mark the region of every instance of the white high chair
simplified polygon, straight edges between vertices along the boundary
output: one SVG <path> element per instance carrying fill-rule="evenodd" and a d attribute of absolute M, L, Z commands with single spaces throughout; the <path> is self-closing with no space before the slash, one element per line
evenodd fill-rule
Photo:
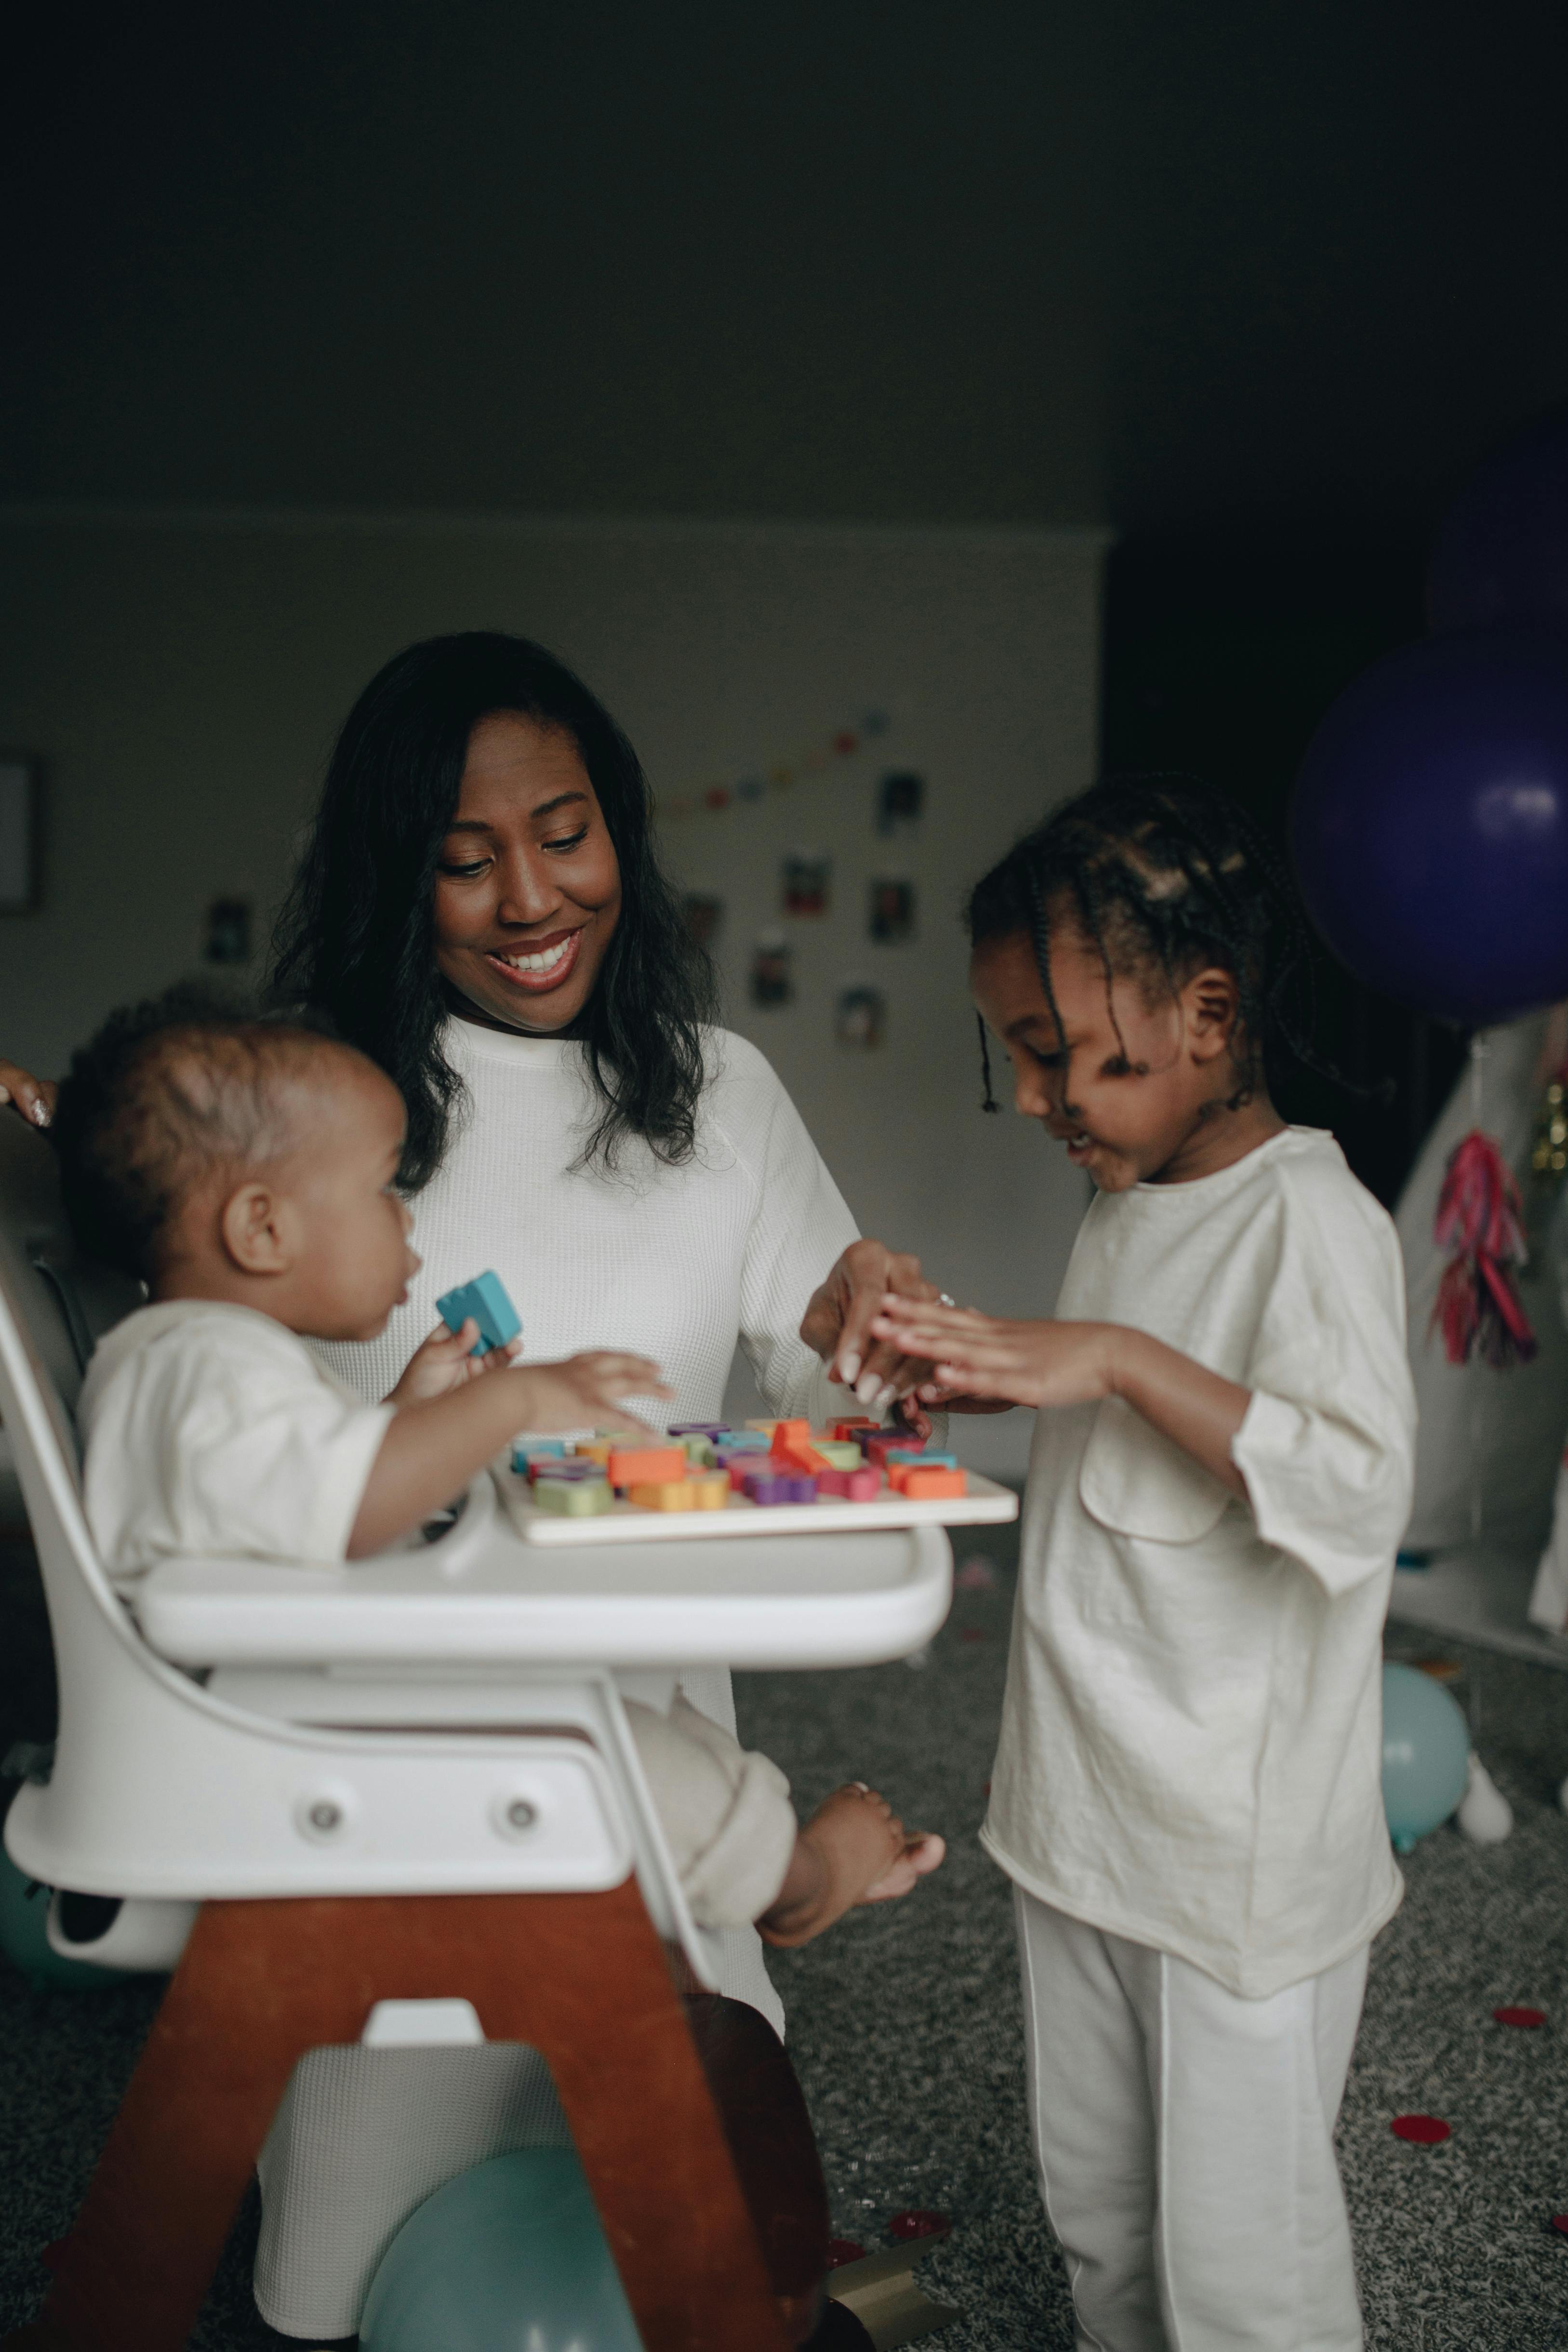
<path fill-rule="evenodd" d="M 826 2212 L 803 2107 L 773 2037 L 743 2008 L 680 1997 L 715 1982 L 713 1945 L 691 1921 L 632 1746 L 611 1665 L 672 1675 L 677 1664 L 857 1662 L 901 1654 L 931 1636 L 947 1611 L 952 1558 L 942 1529 L 554 1554 L 530 1551 L 499 1522 L 489 1481 L 477 1481 L 458 1525 L 436 1545 L 341 1570 L 184 1561 L 150 1577 L 132 1614 L 107 1580 L 87 1530 L 68 1411 L 89 1320 L 126 1306 L 63 1260 L 59 1233 L 18 1248 L 48 1191 L 37 1162 L 18 1185 L 12 1162 L 46 1148 L 22 1134 L 0 1152 L 0 1397 L 41 1559 L 58 1669 L 61 1720 L 53 1778 L 18 1792 L 5 1830 L 17 1865 L 54 1887 L 126 1898 L 111 1927 L 90 1948 L 68 1942 L 52 1906 L 51 1942 L 109 1965 L 174 1966 L 174 1978 L 37 2322 L 5 2341 L 20 2352 L 175 2352 L 194 2322 L 240 2197 L 287 2089 L 355 2045 L 528 2044 L 544 2137 L 571 2131 L 648 2352 L 779 2352 L 811 2330 L 822 2273 Z M 753 2111 L 767 2083 L 766 2137 L 796 2158 L 792 2198 L 715 2105 L 719 2045 L 727 2042 Z M 317 2114 L 335 2093 L 318 2073 Z"/>

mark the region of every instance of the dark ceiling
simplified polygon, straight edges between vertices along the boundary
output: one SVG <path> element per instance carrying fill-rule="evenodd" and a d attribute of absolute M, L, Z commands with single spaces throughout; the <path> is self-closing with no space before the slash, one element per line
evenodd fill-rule
<path fill-rule="evenodd" d="M 1568 387 L 1568 9 L 1440 0 L 999 0 L 999 4 L 580 0 L 547 10 L 521 0 L 313 0 L 311 6 L 208 4 L 201 14 L 13 8 L 6 44 L 6 359 L 0 375 L 0 496 L 1029 523 L 1111 520 L 1128 530 L 1275 514 L 1358 525 L 1426 512 L 1485 440 Z"/>

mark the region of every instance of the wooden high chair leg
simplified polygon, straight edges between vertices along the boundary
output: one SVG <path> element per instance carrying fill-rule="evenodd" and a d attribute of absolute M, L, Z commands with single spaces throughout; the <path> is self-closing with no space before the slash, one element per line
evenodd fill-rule
<path fill-rule="evenodd" d="M 163 2003 L 74 2225 L 58 2251 L 54 2279 L 38 2322 L 4 2339 L 9 2352 L 179 2352 L 195 2321 L 252 2168 L 298 2058 L 310 2048 L 356 2042 L 375 2000 L 468 1996 L 489 2040 L 531 2042 L 549 2064 L 647 2352 L 784 2352 L 808 2326 L 809 2294 L 775 2294 L 680 1999 L 634 1882 L 605 1893 L 304 1899 L 205 1905 Z"/>

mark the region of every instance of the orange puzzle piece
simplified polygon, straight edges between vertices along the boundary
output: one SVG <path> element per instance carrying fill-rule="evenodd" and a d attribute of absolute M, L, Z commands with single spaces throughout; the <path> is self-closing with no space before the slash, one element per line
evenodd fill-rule
<path fill-rule="evenodd" d="M 610 1483 L 619 1488 L 688 1481 L 690 1467 L 685 1451 L 680 1445 L 658 1447 L 612 1448 L 607 1465 Z"/>
<path fill-rule="evenodd" d="M 810 1424 L 806 1419 L 792 1419 L 777 1422 L 773 1432 L 769 1457 L 783 1468 L 796 1475 L 816 1475 L 831 1466 L 810 1444 Z"/>
<path fill-rule="evenodd" d="M 895 1482 L 908 1499 L 943 1499 L 966 1496 L 967 1491 L 967 1475 L 961 1468 L 905 1466 L 896 1465 L 903 1475 Z M 890 1481 L 895 1474 L 889 1469 Z"/>
<path fill-rule="evenodd" d="M 637 1507 L 650 1511 L 683 1511 L 697 1507 L 690 1481 L 661 1480 L 657 1482 L 642 1483 L 629 1486 L 628 1499 Z"/>

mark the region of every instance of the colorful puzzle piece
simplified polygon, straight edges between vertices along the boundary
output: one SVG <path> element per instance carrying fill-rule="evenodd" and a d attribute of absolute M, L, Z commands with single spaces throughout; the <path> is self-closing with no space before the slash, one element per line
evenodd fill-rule
<path fill-rule="evenodd" d="M 686 1479 L 660 1479 L 630 1485 L 627 1490 L 627 1498 L 635 1507 L 656 1512 L 685 1511 L 697 1507 L 692 1482 Z"/>
<path fill-rule="evenodd" d="M 904 1470 L 898 1488 L 910 1501 L 962 1498 L 967 1495 L 967 1474 L 956 1467 L 911 1467 Z"/>
<path fill-rule="evenodd" d="M 614 1498 L 608 1482 L 601 1477 L 571 1478 L 548 1475 L 537 1478 L 532 1486 L 532 1498 L 538 1508 L 566 1516 L 592 1516 L 609 1511 Z"/>
<path fill-rule="evenodd" d="M 659 1447 L 612 1447 L 607 1465 L 610 1484 L 621 1489 L 687 1480 L 689 1467 L 684 1450 L 678 1445 Z"/>
<path fill-rule="evenodd" d="M 872 1465 L 865 1465 L 858 1468 L 847 1469 L 829 1468 L 816 1480 L 819 1493 L 856 1502 L 874 1501 L 880 1492 L 882 1482 L 880 1473 Z"/>
<path fill-rule="evenodd" d="M 764 1507 L 812 1502 L 816 1499 L 817 1489 L 816 1478 L 808 1475 L 776 1475 L 768 1470 L 747 1474 L 743 1490 L 754 1504 Z"/>
<path fill-rule="evenodd" d="M 520 1336 L 522 1324 L 500 1277 L 489 1270 L 469 1282 L 455 1287 L 437 1298 L 437 1310 L 454 1335 L 470 1317 L 478 1324 L 479 1335 L 470 1353 L 481 1356 Z"/>

